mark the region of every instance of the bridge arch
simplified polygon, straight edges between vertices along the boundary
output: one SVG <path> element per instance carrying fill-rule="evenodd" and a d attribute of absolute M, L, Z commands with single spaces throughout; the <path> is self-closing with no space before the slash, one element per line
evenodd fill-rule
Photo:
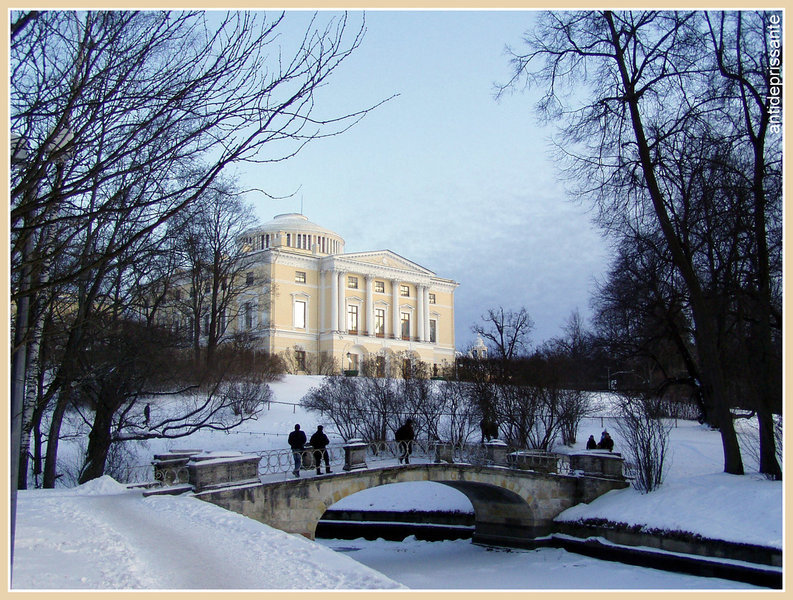
<path fill-rule="evenodd" d="M 517 533 L 522 537 L 533 537 L 536 532 L 526 525 L 534 521 L 531 499 L 522 497 L 512 486 L 504 487 L 489 483 L 438 478 L 426 479 L 414 479 L 410 472 L 416 469 L 407 468 L 398 470 L 399 481 L 390 481 L 378 480 L 372 485 L 357 491 L 348 487 L 343 490 L 343 497 L 337 489 L 322 499 L 322 504 L 329 509 L 342 499 L 369 489 L 400 483 L 419 481 L 444 485 L 456 490 L 464 495 L 470 502 L 473 508 L 475 522 L 474 541 L 485 543 L 506 535 L 513 538 Z M 317 524 L 324 514 L 324 510 L 317 516 Z M 316 530 L 315 523 L 311 538 Z"/>
<path fill-rule="evenodd" d="M 582 501 L 587 502 L 615 487 L 625 487 L 626 483 L 600 479 L 593 486 L 586 478 L 493 467 L 456 464 L 414 464 L 361 470 L 309 478 L 201 492 L 196 496 L 288 532 L 301 534 L 313 540 L 317 525 L 327 509 L 343 498 L 367 489 L 398 482 L 427 481 L 444 484 L 460 491 L 471 501 L 475 515 L 474 542 L 510 545 L 517 545 L 531 538 L 550 533 L 554 517 L 564 510 Z"/>

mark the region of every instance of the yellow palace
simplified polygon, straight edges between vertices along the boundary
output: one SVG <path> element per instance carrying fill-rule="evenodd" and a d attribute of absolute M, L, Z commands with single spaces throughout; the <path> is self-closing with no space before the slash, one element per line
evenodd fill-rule
<path fill-rule="evenodd" d="M 261 342 L 261 347 L 271 353 L 292 358 L 295 372 L 314 373 L 332 357 L 342 369 L 357 370 L 364 359 L 373 359 L 380 374 L 397 361 L 420 360 L 429 365 L 432 374 L 437 374 L 444 365 L 454 364 L 454 292 L 459 283 L 438 276 L 433 272 L 389 250 L 344 253 L 345 241 L 339 234 L 311 222 L 302 213 L 279 214 L 270 221 L 245 233 L 242 242 L 253 261 L 249 278 L 262 284 L 249 287 L 240 298 L 240 317 L 230 327 L 237 330 L 250 330 Z"/>

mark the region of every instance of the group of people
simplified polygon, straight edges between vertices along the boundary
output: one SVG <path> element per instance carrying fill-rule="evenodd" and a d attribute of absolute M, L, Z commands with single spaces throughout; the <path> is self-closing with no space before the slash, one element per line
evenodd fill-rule
<path fill-rule="evenodd" d="M 288 442 L 293 454 L 294 466 L 292 473 L 295 477 L 299 477 L 307 442 L 311 447 L 317 474 L 321 474 L 321 463 L 324 458 L 325 473 L 331 473 L 329 454 L 327 450 L 329 440 L 323 429 L 322 425 L 317 425 L 317 430 L 308 441 L 305 432 L 301 430 L 301 426 L 297 423 L 288 437 Z M 415 436 L 412 424 L 412 419 L 407 419 L 403 425 L 396 430 L 395 435 L 399 451 L 399 463 L 409 464 L 412 451 L 412 444 Z"/>
<path fill-rule="evenodd" d="M 326 449 L 329 443 L 329 439 L 323 430 L 323 425 L 318 425 L 316 431 L 308 441 L 313 450 L 314 464 L 316 468 L 316 473 L 321 475 L 321 463 L 324 458 L 326 473 L 331 473 L 329 454 Z M 299 477 L 302 464 L 303 455 L 307 439 L 305 432 L 302 431 L 299 424 L 296 424 L 294 430 L 289 434 L 288 441 L 293 454 L 294 462 L 294 469 L 292 472 L 294 476 Z"/>
<path fill-rule="evenodd" d="M 299 477 L 307 440 L 312 451 L 317 475 L 322 473 L 321 464 L 324 459 L 326 473 L 331 473 L 330 458 L 327 449 L 329 440 L 323 429 L 323 425 L 318 425 L 316 431 L 308 441 L 305 433 L 301 429 L 300 425 L 296 424 L 293 431 L 288 435 L 288 442 L 292 451 L 294 460 L 294 468 L 292 472 L 295 477 Z M 412 419 L 408 418 L 395 432 L 395 441 L 397 442 L 399 464 L 409 464 L 413 443 L 415 436 Z M 587 450 L 593 450 L 597 449 L 613 451 L 614 442 L 607 430 L 603 430 L 600 441 L 596 443 L 594 435 L 590 435 L 586 445 Z M 483 440 L 484 436 L 484 420 L 483 422 Z"/>
<path fill-rule="evenodd" d="M 610 452 L 613 451 L 614 442 L 610 435 L 605 429 L 602 433 L 600 441 L 596 442 L 593 435 L 589 436 L 586 447 L 588 450 L 601 449 L 606 450 Z"/>

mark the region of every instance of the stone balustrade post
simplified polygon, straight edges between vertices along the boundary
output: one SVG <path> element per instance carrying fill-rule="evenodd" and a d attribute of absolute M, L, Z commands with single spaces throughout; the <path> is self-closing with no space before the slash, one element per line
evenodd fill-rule
<path fill-rule="evenodd" d="M 454 462 L 453 451 L 453 444 L 446 442 L 436 442 L 433 444 L 434 450 L 434 462 L 439 463 L 443 462 L 452 463 Z"/>
<path fill-rule="evenodd" d="M 576 453 L 570 455 L 570 470 L 574 472 L 580 472 L 585 475 L 624 480 L 623 469 L 624 460 L 620 453 L 595 450 Z"/>
<path fill-rule="evenodd" d="M 496 438 L 485 443 L 486 455 L 486 460 L 491 464 L 499 466 L 507 466 L 507 453 L 508 447 L 506 443 Z"/>
<path fill-rule="evenodd" d="M 345 463 L 342 470 L 348 471 L 368 468 L 367 467 L 366 458 L 366 453 L 368 445 L 362 439 L 349 439 L 343 446 L 345 454 Z"/>
<path fill-rule="evenodd" d="M 154 470 L 154 479 L 162 485 L 167 486 L 189 483 L 189 474 L 187 466 L 190 458 L 195 455 L 203 453 L 201 450 L 176 450 L 167 453 L 154 455 L 154 459 L 152 463 Z"/>

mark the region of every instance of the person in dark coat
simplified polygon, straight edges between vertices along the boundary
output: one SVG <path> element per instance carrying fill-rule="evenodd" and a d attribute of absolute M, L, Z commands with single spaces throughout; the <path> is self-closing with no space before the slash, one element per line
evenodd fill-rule
<path fill-rule="evenodd" d="M 321 468 L 320 466 L 323 455 L 325 460 L 326 473 L 331 473 L 329 462 L 329 455 L 326 448 L 329 443 L 328 437 L 324 434 L 322 425 L 318 425 L 317 430 L 310 438 L 309 443 L 313 448 L 314 461 L 316 468 L 316 473 L 321 475 Z"/>
<path fill-rule="evenodd" d="M 412 451 L 412 443 L 414 439 L 414 431 L 412 425 L 412 419 L 407 419 L 403 425 L 395 431 L 395 439 L 398 443 L 399 455 L 399 462 L 401 465 L 404 459 L 404 464 L 409 464 L 409 458 Z"/>
<path fill-rule="evenodd" d="M 613 440 L 608 432 L 605 429 L 602 433 L 601 439 L 598 445 L 598 449 L 603 449 L 609 451 L 609 452 L 613 450 L 614 444 Z"/>
<path fill-rule="evenodd" d="M 498 427 L 497 423 L 493 419 L 485 418 L 480 421 L 481 439 L 481 444 L 492 439 L 498 439 Z"/>
<path fill-rule="evenodd" d="M 294 476 L 299 477 L 302 460 L 302 454 L 306 441 L 306 437 L 305 432 L 301 431 L 299 424 L 296 424 L 294 430 L 288 435 L 288 442 L 293 454 L 295 468 L 292 472 Z"/>
<path fill-rule="evenodd" d="M 593 435 L 590 435 L 586 445 L 586 449 L 589 450 L 597 449 L 598 448 L 598 444 L 595 440 Z"/>

